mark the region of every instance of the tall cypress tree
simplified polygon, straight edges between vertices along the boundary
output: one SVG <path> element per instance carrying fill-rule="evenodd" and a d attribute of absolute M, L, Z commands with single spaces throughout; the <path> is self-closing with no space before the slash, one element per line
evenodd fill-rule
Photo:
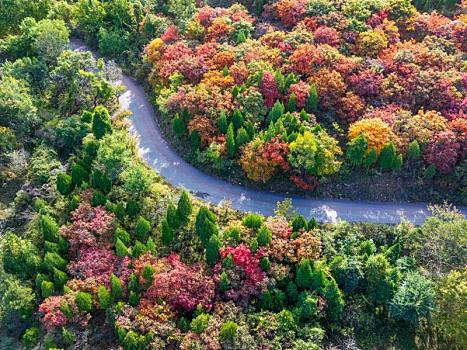
<path fill-rule="evenodd" d="M 226 138 L 226 144 L 227 152 L 230 158 L 234 158 L 236 152 L 236 148 L 234 132 L 234 128 L 232 123 L 231 122 L 227 131 Z"/>
<path fill-rule="evenodd" d="M 297 108 L 296 99 L 296 97 L 294 93 L 292 93 L 289 98 L 289 100 L 287 106 L 287 111 L 290 112 L 296 112 Z"/>
<path fill-rule="evenodd" d="M 219 117 L 218 124 L 219 130 L 224 134 L 227 132 L 228 126 L 227 116 L 225 111 L 223 110 L 222 110 Z"/>
<path fill-rule="evenodd" d="M 306 101 L 306 109 L 308 113 L 316 113 L 318 110 L 318 95 L 316 86 L 313 83 L 310 87 L 309 95 Z"/>
<path fill-rule="evenodd" d="M 188 193 L 185 191 L 183 191 L 178 202 L 177 209 L 178 214 L 180 219 L 183 223 L 187 222 L 192 212 L 192 203 Z"/>
<path fill-rule="evenodd" d="M 210 211 L 207 207 L 203 206 L 200 209 L 197 215 L 195 225 L 195 230 L 203 244 L 205 247 L 208 242 L 210 238 L 213 234 L 217 234 L 218 232 L 216 224 L 216 218 L 215 214 Z"/>
<path fill-rule="evenodd" d="M 383 170 L 387 170 L 394 169 L 396 165 L 397 160 L 396 151 L 395 145 L 391 142 L 385 146 L 381 152 L 379 160 L 379 164 L 380 166 Z"/>

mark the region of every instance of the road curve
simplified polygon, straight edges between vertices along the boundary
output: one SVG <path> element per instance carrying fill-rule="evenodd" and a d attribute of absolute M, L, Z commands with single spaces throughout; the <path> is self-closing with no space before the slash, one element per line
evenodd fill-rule
<path fill-rule="evenodd" d="M 163 137 L 152 106 L 142 86 L 132 78 L 122 74 L 121 81 L 127 89 L 119 98 L 122 108 L 129 110 L 133 114 L 130 118 L 130 132 L 139 140 L 139 153 L 148 164 L 175 187 L 182 187 L 190 191 L 205 201 L 216 204 L 226 201 L 230 202 L 233 208 L 244 211 L 256 212 L 265 215 L 272 215 L 278 201 L 292 197 L 293 209 L 308 218 L 312 216 L 321 222 L 335 222 L 340 219 L 352 222 L 369 222 L 374 223 L 397 224 L 403 217 L 417 225 L 422 223 L 430 213 L 425 203 L 394 203 L 363 201 L 355 201 L 340 199 L 312 199 L 296 196 L 255 190 L 231 183 L 206 174 L 188 163 L 174 151 Z M 89 50 L 80 40 L 72 40 L 71 48 L 77 50 Z M 467 208 L 461 206 L 460 211 L 466 216 Z"/>

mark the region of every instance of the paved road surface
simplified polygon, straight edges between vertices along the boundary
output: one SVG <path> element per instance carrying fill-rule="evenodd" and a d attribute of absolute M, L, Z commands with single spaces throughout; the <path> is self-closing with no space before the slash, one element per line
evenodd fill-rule
<path fill-rule="evenodd" d="M 119 97 L 122 107 L 132 111 L 130 132 L 139 140 L 139 151 L 142 157 L 160 174 L 172 185 L 185 188 L 204 200 L 211 203 L 217 204 L 223 201 L 229 201 L 234 208 L 244 211 L 257 212 L 266 215 L 272 215 L 277 202 L 291 196 L 289 195 L 259 191 L 233 184 L 206 174 L 189 164 L 178 155 L 163 138 L 151 104 L 148 100 L 144 90 L 135 80 L 123 74 L 121 81 L 128 89 Z M 395 203 L 355 201 L 336 199 L 309 199 L 297 196 L 292 196 L 294 209 L 309 219 L 312 215 L 322 222 L 334 222 L 341 219 L 353 222 L 364 222 L 396 224 L 404 217 L 416 224 L 421 224 L 429 214 L 426 203 Z M 87 50 L 86 46 L 74 39 L 71 45 L 72 49 Z M 467 208 L 460 208 L 466 216 Z"/>

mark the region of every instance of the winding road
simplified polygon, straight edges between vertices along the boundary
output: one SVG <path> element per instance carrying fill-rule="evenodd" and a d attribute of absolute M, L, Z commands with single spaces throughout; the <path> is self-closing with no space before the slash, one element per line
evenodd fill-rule
<path fill-rule="evenodd" d="M 393 203 L 362 201 L 355 201 L 339 199 L 312 199 L 296 196 L 255 190 L 227 182 L 204 173 L 188 163 L 174 151 L 163 137 L 152 107 L 143 88 L 132 78 L 122 74 L 121 82 L 127 89 L 119 98 L 121 106 L 132 113 L 130 131 L 139 140 L 139 153 L 149 165 L 175 187 L 183 187 L 205 201 L 215 204 L 228 201 L 235 209 L 260 213 L 264 215 L 272 215 L 276 206 L 277 202 L 292 197 L 293 209 L 309 218 L 313 216 L 320 222 L 335 222 L 340 219 L 352 222 L 365 222 L 395 224 L 399 223 L 402 216 L 417 225 L 423 223 L 430 213 L 425 203 Z M 73 39 L 70 45 L 72 49 L 84 51 L 89 50 L 81 41 Z M 466 216 L 467 212 L 467 207 L 460 207 L 460 211 Z"/>

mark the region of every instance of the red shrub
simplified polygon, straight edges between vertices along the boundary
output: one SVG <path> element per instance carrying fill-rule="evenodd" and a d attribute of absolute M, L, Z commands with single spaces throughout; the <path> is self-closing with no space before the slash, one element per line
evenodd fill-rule
<path fill-rule="evenodd" d="M 306 176 L 304 177 L 296 175 L 292 175 L 289 179 L 299 188 L 305 190 L 313 190 L 319 185 L 319 181 L 317 177 L 313 176 Z"/>
<path fill-rule="evenodd" d="M 223 271 L 227 273 L 229 280 L 229 288 L 223 295 L 228 299 L 233 300 L 246 305 L 251 297 L 261 295 L 267 284 L 266 276 L 260 267 L 260 259 L 263 255 L 261 251 L 253 254 L 249 248 L 243 244 L 236 247 L 230 246 L 221 250 L 221 262 L 216 264 L 213 270 L 214 274 L 213 278 L 218 284 L 220 280 L 220 276 Z M 228 256 L 232 256 L 233 266 L 229 267 L 224 267 L 222 263 Z"/>
<path fill-rule="evenodd" d="M 260 90 L 264 100 L 265 104 L 268 108 L 272 107 L 277 99 L 279 99 L 280 95 L 278 88 L 278 85 L 274 76 L 270 71 L 264 71 L 261 83 Z"/>
<path fill-rule="evenodd" d="M 317 50 L 315 46 L 308 44 L 302 44 L 297 48 L 289 58 L 290 65 L 292 71 L 298 74 L 310 74 L 313 72 L 314 64 L 319 65 L 323 63 L 324 59 Z"/>
<path fill-rule="evenodd" d="M 178 38 L 178 34 L 177 27 L 174 25 L 170 25 L 161 37 L 162 40 L 166 43 L 177 40 Z"/>
<path fill-rule="evenodd" d="M 179 258 L 176 254 L 172 254 L 163 262 L 168 265 L 168 270 L 154 276 L 153 282 L 145 294 L 145 298 L 152 300 L 162 299 L 167 301 L 174 309 L 181 309 L 189 312 L 194 310 L 200 304 L 207 310 L 211 309 L 215 293 L 215 288 L 214 281 L 203 274 L 202 265 L 188 266 L 180 262 Z"/>
<path fill-rule="evenodd" d="M 299 109 L 301 109 L 305 107 L 306 101 L 309 96 L 310 92 L 310 86 L 306 83 L 303 81 L 299 81 L 298 83 L 290 85 L 289 92 L 290 96 L 293 92 L 294 93 L 296 98 L 296 104 Z"/>
<path fill-rule="evenodd" d="M 327 44 L 334 47 L 338 47 L 339 45 L 339 34 L 336 29 L 330 27 L 324 26 L 319 26 L 314 33 L 314 39 L 315 43 L 320 44 Z"/>
<path fill-rule="evenodd" d="M 88 203 L 81 203 L 77 209 L 72 212 L 72 224 L 68 226 L 61 226 L 60 231 L 61 235 L 68 239 L 70 243 L 73 252 L 77 252 L 81 246 L 100 246 L 107 247 L 112 246 L 112 241 L 110 235 L 114 218 L 113 214 L 107 212 L 103 206 L 99 206 L 94 208 Z"/>
<path fill-rule="evenodd" d="M 275 4 L 275 7 L 278 18 L 286 25 L 293 26 L 301 20 L 305 14 L 306 10 L 306 0 L 281 0 Z"/>
<path fill-rule="evenodd" d="M 289 150 L 287 143 L 281 140 L 281 135 L 276 136 L 278 137 L 272 139 L 269 143 L 265 143 L 262 149 L 262 158 L 269 161 L 272 161 L 273 164 L 280 166 L 283 171 L 286 172 L 288 171 L 290 167 L 289 163 L 287 159 L 287 155 Z"/>
<path fill-rule="evenodd" d="M 57 327 L 61 327 L 66 325 L 68 323 L 68 319 L 64 313 L 60 309 L 61 305 L 65 300 L 63 296 L 52 296 L 45 299 L 39 307 L 38 311 L 43 314 L 40 320 L 46 329 L 50 331 Z"/>
<path fill-rule="evenodd" d="M 444 131 L 436 134 L 434 136 L 427 147 L 425 154 L 425 161 L 436 166 L 437 170 L 442 174 L 448 174 L 452 172 L 460 157 L 461 149 L 461 145 L 455 135 L 452 131 Z"/>

